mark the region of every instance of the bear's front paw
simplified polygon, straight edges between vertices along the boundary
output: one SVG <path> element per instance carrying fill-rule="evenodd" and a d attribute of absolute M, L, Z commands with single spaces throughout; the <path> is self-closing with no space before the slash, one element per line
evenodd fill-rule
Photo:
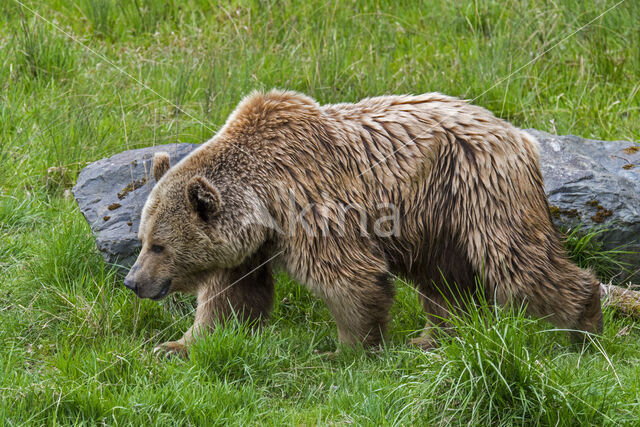
<path fill-rule="evenodd" d="M 334 359 L 340 354 L 340 350 L 338 348 L 334 351 L 322 351 L 314 348 L 313 352 L 314 354 L 319 356 L 324 359 L 329 360 Z"/>
<path fill-rule="evenodd" d="M 410 339 L 408 345 L 414 347 L 418 347 L 424 351 L 428 351 L 436 349 L 439 345 L 435 338 L 427 334 L 416 338 Z"/>
<path fill-rule="evenodd" d="M 175 356 L 185 358 L 188 356 L 188 352 L 187 348 L 185 344 L 179 341 L 170 341 L 159 345 L 155 347 L 153 351 L 155 356 L 169 358 Z"/>

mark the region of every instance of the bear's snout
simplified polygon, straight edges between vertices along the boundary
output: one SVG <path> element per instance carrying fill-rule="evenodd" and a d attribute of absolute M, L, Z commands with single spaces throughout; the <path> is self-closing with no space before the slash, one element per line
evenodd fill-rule
<path fill-rule="evenodd" d="M 127 276 L 123 281 L 124 286 L 125 286 L 133 291 L 137 294 L 138 287 L 135 281 Z"/>
<path fill-rule="evenodd" d="M 123 281 L 124 286 L 131 290 L 137 295 L 138 295 L 139 287 L 138 280 L 136 280 L 136 272 L 138 269 L 138 267 L 135 263 L 134 265 L 130 270 L 126 276 Z"/>
<path fill-rule="evenodd" d="M 159 300 L 164 298 L 169 292 L 171 285 L 172 280 L 169 278 L 162 280 L 159 290 L 155 295 L 149 297 L 150 299 L 155 300 Z"/>
<path fill-rule="evenodd" d="M 171 278 L 166 278 L 158 280 L 149 280 L 149 278 L 141 277 L 135 277 L 135 266 L 123 281 L 124 286 L 131 290 L 140 298 L 147 298 L 157 300 L 164 298 L 170 291 L 172 282 Z"/>

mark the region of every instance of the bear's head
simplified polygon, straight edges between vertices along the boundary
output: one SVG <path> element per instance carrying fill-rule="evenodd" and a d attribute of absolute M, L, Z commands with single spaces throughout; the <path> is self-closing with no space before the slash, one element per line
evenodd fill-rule
<path fill-rule="evenodd" d="M 138 236 L 142 246 L 138 258 L 123 282 L 141 298 L 161 299 L 173 291 L 194 292 L 203 277 L 215 269 L 236 267 L 259 249 L 266 239 L 266 229 L 250 219 L 252 200 L 246 197 L 246 188 L 225 176 L 216 177 L 216 169 L 210 165 L 206 166 L 187 158 L 179 165 L 170 169 L 168 153 L 159 153 L 154 156 L 153 171 L 157 183 L 151 192 L 143 208 Z"/>

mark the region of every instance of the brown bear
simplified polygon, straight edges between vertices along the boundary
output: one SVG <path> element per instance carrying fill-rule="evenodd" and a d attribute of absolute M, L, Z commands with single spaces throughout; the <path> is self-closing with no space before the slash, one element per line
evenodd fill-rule
<path fill-rule="evenodd" d="M 322 105 L 300 93 L 273 90 L 267 93 L 253 93 L 242 101 L 216 136 L 170 169 L 168 155 L 158 156 L 153 163 L 157 182 L 144 206 L 139 232 L 143 250 L 123 283 L 142 297 L 159 299 L 174 291 L 197 293 L 198 301 L 195 324 L 181 340 L 164 344 L 161 349 L 184 353 L 196 330 L 205 329 L 234 312 L 246 319 L 265 319 L 272 305 L 274 289 L 271 267 L 280 267 L 326 302 L 337 324 L 339 341 L 350 344 L 379 345 L 386 329 L 397 276 L 413 281 L 430 319 L 422 337 L 413 341 L 427 349 L 435 344 L 430 328 L 443 325 L 459 295 L 483 296 L 499 305 L 524 304 L 531 315 L 544 317 L 559 327 L 592 332 L 602 331 L 602 317 L 599 284 L 593 274 L 570 263 L 549 212 L 540 171 L 537 140 L 478 106 L 437 93 L 367 98 L 355 104 Z"/>

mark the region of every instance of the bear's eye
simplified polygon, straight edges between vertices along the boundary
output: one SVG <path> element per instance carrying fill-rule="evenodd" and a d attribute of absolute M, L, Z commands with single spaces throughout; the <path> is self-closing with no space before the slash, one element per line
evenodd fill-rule
<path fill-rule="evenodd" d="M 154 243 L 151 247 L 151 252 L 156 253 L 162 253 L 164 250 L 164 246 L 159 245 L 155 244 Z"/>

